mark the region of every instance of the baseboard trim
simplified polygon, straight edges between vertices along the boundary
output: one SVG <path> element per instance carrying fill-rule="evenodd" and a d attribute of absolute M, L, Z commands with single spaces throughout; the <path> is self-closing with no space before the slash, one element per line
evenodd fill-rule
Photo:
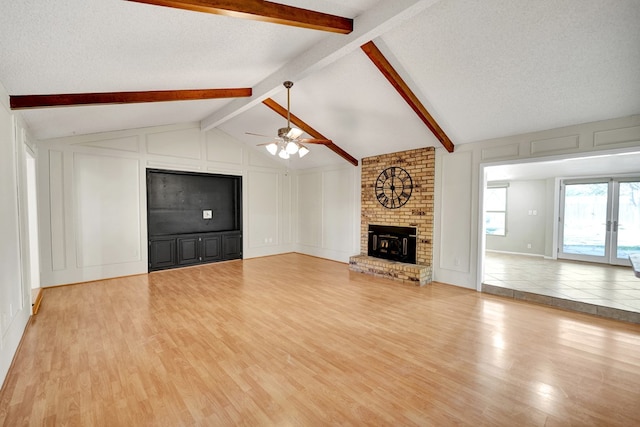
<path fill-rule="evenodd" d="M 486 252 L 503 254 L 516 255 L 524 256 L 537 257 L 545 257 L 545 255 L 541 254 L 524 253 L 518 252 L 505 251 L 493 250 L 485 249 Z"/>
<path fill-rule="evenodd" d="M 40 307 L 43 297 L 43 288 L 39 288 L 38 293 L 34 302 L 32 305 L 32 315 L 36 315 Z"/>

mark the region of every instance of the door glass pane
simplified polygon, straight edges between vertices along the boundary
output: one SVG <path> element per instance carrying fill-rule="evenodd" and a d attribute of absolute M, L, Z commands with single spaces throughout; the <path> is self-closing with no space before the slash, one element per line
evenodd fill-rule
<path fill-rule="evenodd" d="M 485 211 L 506 211 L 506 195 L 507 187 L 501 187 L 499 188 L 487 188 L 485 192 Z"/>
<path fill-rule="evenodd" d="M 487 188 L 485 192 L 485 216 L 486 234 L 504 236 L 506 235 L 506 207 L 507 187 L 500 187 L 498 188 Z"/>
<path fill-rule="evenodd" d="M 588 184 L 568 184 L 565 188 L 565 197 L 563 235 L 563 252 L 566 253 L 597 256 L 605 256 L 608 187 L 608 183 L 590 183 Z"/>
<path fill-rule="evenodd" d="M 617 247 L 617 258 L 628 259 L 629 253 L 640 253 L 640 182 L 620 182 L 619 187 L 618 230 Z"/>
<path fill-rule="evenodd" d="M 486 234 L 493 235 L 506 236 L 505 212 L 487 212 L 485 216 Z"/>

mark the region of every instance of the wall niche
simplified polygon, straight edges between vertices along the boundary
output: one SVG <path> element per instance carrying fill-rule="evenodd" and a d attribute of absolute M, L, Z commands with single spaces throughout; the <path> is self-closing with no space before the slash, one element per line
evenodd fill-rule
<path fill-rule="evenodd" d="M 147 209 L 149 264 L 149 271 L 153 271 L 199 264 L 242 258 L 242 192 L 240 176 L 211 174 L 147 169 L 146 179 L 147 185 Z"/>

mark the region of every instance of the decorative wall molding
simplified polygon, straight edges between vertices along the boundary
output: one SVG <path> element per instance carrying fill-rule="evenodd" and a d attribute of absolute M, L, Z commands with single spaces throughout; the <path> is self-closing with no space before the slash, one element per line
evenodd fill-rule
<path fill-rule="evenodd" d="M 130 136 L 130 137 L 100 140 L 91 142 L 84 142 L 76 144 L 82 146 L 96 148 L 100 148 L 110 150 L 138 153 L 140 151 L 139 136 Z"/>
<path fill-rule="evenodd" d="M 96 266 L 106 266 L 124 263 L 133 263 L 141 261 L 141 253 L 146 251 L 146 246 L 142 246 L 140 216 L 141 207 L 140 196 L 140 161 L 136 159 L 81 153 L 73 153 L 73 188 L 76 202 L 74 228 L 76 251 L 76 267 L 81 268 Z"/>
<path fill-rule="evenodd" d="M 196 160 L 202 159 L 202 153 L 200 141 L 201 135 L 201 131 L 196 128 L 189 128 L 189 129 L 152 133 L 146 134 L 146 143 L 147 153 L 149 154 Z"/>
<path fill-rule="evenodd" d="M 242 165 L 244 157 L 244 148 L 233 141 L 226 139 L 227 134 L 217 131 L 211 131 L 206 134 L 205 142 L 206 154 L 206 160 L 210 162 L 226 163 L 236 165 Z"/>
<path fill-rule="evenodd" d="M 199 164 L 186 163 L 170 162 L 166 162 L 151 160 L 146 161 L 146 166 L 150 168 L 154 168 L 174 170 L 187 171 L 200 172 L 204 168 Z"/>
<path fill-rule="evenodd" d="M 481 156 L 482 160 L 495 160 L 513 158 L 518 157 L 520 153 L 519 144 L 512 144 L 508 145 L 500 146 L 495 147 L 487 148 L 481 150 Z"/>
<path fill-rule="evenodd" d="M 573 150 L 579 149 L 580 137 L 579 135 L 570 135 L 568 136 L 531 141 L 530 144 L 532 154 L 540 154 L 547 153 L 551 154 L 562 151 Z"/>
<path fill-rule="evenodd" d="M 49 151 L 49 209 L 51 252 L 51 260 L 52 270 L 59 271 L 66 269 L 67 265 L 66 254 L 67 249 L 66 238 L 66 226 L 65 185 L 64 181 L 65 169 L 64 161 L 62 151 Z"/>
<path fill-rule="evenodd" d="M 624 128 L 594 132 L 594 146 L 599 147 L 617 144 L 636 142 L 640 144 L 640 126 L 633 126 Z"/>
<path fill-rule="evenodd" d="M 442 236 L 447 236 L 440 241 L 439 268 L 467 274 L 470 270 L 470 248 L 468 244 L 472 228 L 470 218 L 472 207 L 472 175 L 473 157 L 471 152 L 457 152 L 452 155 L 446 155 L 442 157 L 442 170 L 447 173 L 443 175 L 440 184 L 443 196 L 440 208 L 441 212 L 439 228 Z"/>

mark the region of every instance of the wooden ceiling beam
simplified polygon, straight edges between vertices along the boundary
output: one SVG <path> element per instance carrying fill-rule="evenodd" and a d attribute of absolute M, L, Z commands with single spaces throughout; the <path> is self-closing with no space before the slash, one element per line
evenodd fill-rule
<path fill-rule="evenodd" d="M 430 114 L 421 102 L 378 48 L 372 40 L 360 47 L 365 53 L 419 117 L 436 137 L 448 152 L 453 152 L 455 147 L 453 143 L 436 121 Z"/>
<path fill-rule="evenodd" d="M 361 45 L 401 25 L 424 11 L 439 0 L 397 0 L 393 1 L 380 1 L 373 7 L 356 18 L 353 32 L 343 37 L 330 37 L 298 55 L 294 59 L 260 81 L 253 85 L 253 97 L 233 100 L 201 121 L 201 129 L 204 131 L 218 127 L 227 121 L 236 117 L 282 90 L 282 82 L 287 80 L 299 81 L 323 69 L 359 49 Z"/>
<path fill-rule="evenodd" d="M 314 138 L 324 140 L 330 140 L 295 115 L 290 112 L 290 120 L 294 125 Z M 358 160 L 356 159 L 333 142 L 328 142 L 330 143 L 323 144 L 344 159 L 353 165 L 358 167 Z M 262 103 L 283 117 L 287 119 L 287 109 L 279 104 L 271 98 L 266 98 Z"/>
<path fill-rule="evenodd" d="M 196 100 L 226 98 L 251 97 L 252 93 L 252 88 L 232 88 L 228 89 L 207 89 L 185 90 L 149 91 L 127 92 L 86 93 L 39 95 L 10 95 L 10 109 L 22 109 L 102 104 L 116 104 L 139 103 Z"/>
<path fill-rule="evenodd" d="M 267 1 L 255 0 L 128 0 L 140 3 L 169 7 L 246 19 L 292 26 L 344 34 L 350 34 L 353 30 L 353 23 L 352 19 Z"/>

